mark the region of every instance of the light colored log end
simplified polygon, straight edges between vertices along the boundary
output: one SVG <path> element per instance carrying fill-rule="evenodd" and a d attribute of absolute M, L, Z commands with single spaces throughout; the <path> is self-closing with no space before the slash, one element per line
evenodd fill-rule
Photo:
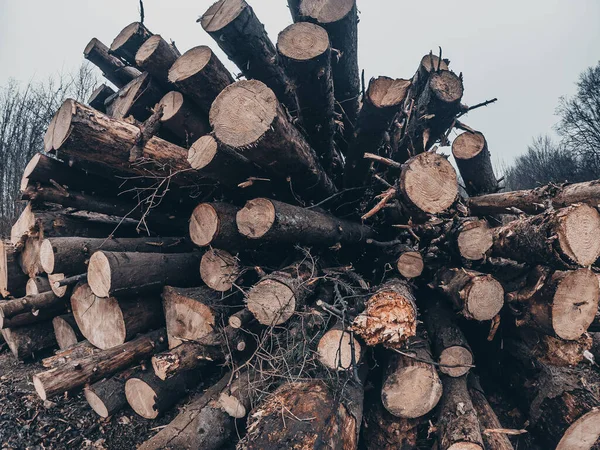
<path fill-rule="evenodd" d="M 559 245 L 563 252 L 576 263 L 583 267 L 587 267 L 593 264 L 600 256 L 600 239 L 597 238 L 600 234 L 600 213 L 594 208 L 585 204 L 578 204 L 568 209 L 566 213 L 561 216 L 559 229 L 557 231 Z"/>
<path fill-rule="evenodd" d="M 284 323 L 291 318 L 296 309 L 296 297 L 293 291 L 286 285 L 276 280 L 270 279 L 264 279 L 259 282 L 248 292 L 247 299 L 247 307 L 261 324 L 270 326 Z"/>
<path fill-rule="evenodd" d="M 101 251 L 97 251 L 90 258 L 88 266 L 88 283 L 91 290 L 95 295 L 101 298 L 109 297 L 111 286 L 111 267 L 107 256 Z"/>
<path fill-rule="evenodd" d="M 154 419 L 159 415 L 159 411 L 155 408 L 156 404 L 156 396 L 157 394 L 153 388 L 141 379 L 133 377 L 127 380 L 125 384 L 125 393 L 128 403 L 135 412 L 142 417 L 148 419 Z"/>
<path fill-rule="evenodd" d="M 241 270 L 237 259 L 228 252 L 218 249 L 210 249 L 202 257 L 200 265 L 200 275 L 205 284 L 212 289 L 220 292 L 224 292 L 230 290 L 240 274 Z"/>
<path fill-rule="evenodd" d="M 452 151 L 453 155 L 456 159 L 467 160 L 474 158 L 484 149 L 486 142 L 483 134 L 478 132 L 474 133 L 468 132 L 464 132 L 455 139 L 452 144 Z"/>
<path fill-rule="evenodd" d="M 326 31 L 320 26 L 307 22 L 299 22 L 291 25 L 286 28 L 279 34 L 277 44 L 278 51 L 287 58 L 298 61 L 307 61 L 317 57 L 323 54 L 330 48 L 329 37 Z"/>
<path fill-rule="evenodd" d="M 246 237 L 253 239 L 259 239 L 265 235 L 274 225 L 276 217 L 275 208 L 273 204 L 269 199 L 263 198 L 256 198 L 248 201 L 243 208 L 238 211 L 236 215 L 236 222 L 239 232 Z"/>
<path fill-rule="evenodd" d="M 229 24 L 238 17 L 241 12 L 249 5 L 243 0 L 220 0 L 213 4 L 204 14 L 201 19 L 201 25 L 205 31 L 209 33 L 218 31 Z"/>
<path fill-rule="evenodd" d="M 350 332 L 338 328 L 327 331 L 322 337 L 319 342 L 317 351 L 319 356 L 319 361 L 328 368 L 334 370 L 346 370 L 352 367 L 352 348 L 354 348 L 354 361 L 357 365 L 361 358 L 362 349 L 360 343 L 354 338 L 352 343 L 352 337 Z"/>
<path fill-rule="evenodd" d="M 439 369 L 442 373 L 452 377 L 459 377 L 464 375 L 469 372 L 470 367 L 473 363 L 473 355 L 467 348 L 460 346 L 452 346 L 443 350 L 439 357 L 439 362 L 441 365 Z"/>
<path fill-rule="evenodd" d="M 206 66 L 210 60 L 213 54 L 211 49 L 206 46 L 198 46 L 189 50 L 176 60 L 172 67 L 170 68 L 168 76 L 169 82 L 176 84 L 193 76 L 202 71 Z"/>
<path fill-rule="evenodd" d="M 471 282 L 462 294 L 464 295 L 464 306 L 466 315 L 476 320 L 481 321 L 491 320 L 499 313 L 504 303 L 504 290 L 501 284 L 494 278 L 490 275 L 479 275 L 472 278 Z"/>
<path fill-rule="evenodd" d="M 595 408 L 581 417 L 568 428 L 557 446 L 556 450 L 590 450 L 600 438 L 600 408 Z"/>
<path fill-rule="evenodd" d="M 218 213 L 213 206 L 208 203 L 202 203 L 193 210 L 189 225 L 189 231 L 192 242 L 201 247 L 210 245 L 218 232 L 220 226 Z"/>
<path fill-rule="evenodd" d="M 410 279 L 418 277 L 422 274 L 424 267 L 424 262 L 422 257 L 419 252 L 405 252 L 401 254 L 397 261 L 397 269 L 400 274 L 405 278 Z"/>

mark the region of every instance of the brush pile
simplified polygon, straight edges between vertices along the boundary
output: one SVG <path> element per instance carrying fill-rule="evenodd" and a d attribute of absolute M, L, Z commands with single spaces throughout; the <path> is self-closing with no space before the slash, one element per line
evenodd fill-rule
<path fill-rule="evenodd" d="M 463 102 L 463 79 L 440 54 L 427 53 L 406 80 L 379 76 L 363 87 L 357 61 L 357 7 L 354 0 L 288 0 L 294 22 L 272 43 L 252 8 L 243 0 L 219 0 L 198 21 L 241 72 L 234 77 L 207 45 L 180 53 L 175 46 L 137 22 L 125 27 L 108 47 L 93 38 L 83 53 L 117 89 L 102 84 L 85 105 L 68 99 L 53 118 L 44 140 L 44 149 L 32 159 L 22 177 L 22 197 L 28 203 L 0 252 L 0 329 L 14 356 L 25 361 L 57 347 L 61 350 L 43 361 L 47 369 L 32 378 L 42 400 L 83 390 L 91 407 L 104 418 L 127 406 L 150 420 L 176 405 L 199 381 L 221 374 L 211 388 L 188 401 L 175 420 L 142 445 L 142 449 L 215 449 L 237 442 L 238 449 L 341 448 L 395 449 L 430 448 L 435 439 L 438 450 L 513 449 L 509 435 L 531 433 L 545 449 L 600 449 L 600 411 L 599 332 L 600 183 L 545 186 L 531 191 L 501 192 L 484 135 L 462 122 L 464 114 L 491 101 L 468 107 Z M 526 412 L 526 432 L 502 427 L 482 388 L 492 379 L 500 380 L 500 392 Z M 442 149 L 450 145 L 462 182 Z M 451 143 L 451 131 L 463 131 Z"/>

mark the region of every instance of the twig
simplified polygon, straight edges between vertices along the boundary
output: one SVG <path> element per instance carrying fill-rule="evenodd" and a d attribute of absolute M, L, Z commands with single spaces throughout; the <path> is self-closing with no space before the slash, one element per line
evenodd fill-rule
<path fill-rule="evenodd" d="M 59 288 L 64 286 L 68 286 L 76 284 L 81 281 L 87 281 L 87 273 L 83 273 L 85 274 L 81 274 L 59 280 L 53 283 L 55 288 Z"/>
<path fill-rule="evenodd" d="M 376 196 L 382 199 L 369 211 L 361 217 L 362 220 L 366 220 L 373 216 L 383 209 L 388 202 L 389 201 L 396 196 L 396 188 L 390 188 L 378 196 Z"/>
<path fill-rule="evenodd" d="M 499 99 L 495 98 L 492 98 L 494 99 L 484 101 L 484 102 L 474 105 L 470 107 L 464 107 L 467 108 L 462 111 L 462 112 L 458 114 L 457 118 L 458 118 L 464 115 L 473 110 L 481 107 L 486 106 L 495 102 Z"/>
<path fill-rule="evenodd" d="M 140 14 L 140 23 L 143 24 L 144 22 L 145 15 L 144 8 L 143 0 L 139 0 Z"/>
<path fill-rule="evenodd" d="M 383 157 L 372 153 L 367 152 L 363 154 L 363 158 L 373 160 L 383 164 L 394 168 L 400 169 L 402 168 L 402 164 L 388 158 Z"/>

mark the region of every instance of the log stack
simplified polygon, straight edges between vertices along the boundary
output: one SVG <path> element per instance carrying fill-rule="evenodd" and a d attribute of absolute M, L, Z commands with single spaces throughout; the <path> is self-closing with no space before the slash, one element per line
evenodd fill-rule
<path fill-rule="evenodd" d="M 273 43 L 250 5 L 245 0 L 219 0 L 199 20 L 203 29 L 237 66 L 245 79 L 237 81 L 207 44 L 182 52 L 138 22 L 126 26 L 109 48 L 94 38 L 83 52 L 116 88 L 100 87 L 87 105 L 68 99 L 54 116 L 44 139 L 45 149 L 28 164 L 21 186 L 26 207 L 0 250 L 0 329 L 12 352 L 21 360 L 45 356 L 58 345 L 60 352 L 43 360 L 47 370 L 34 375 L 33 384 L 42 400 L 83 389 L 90 406 L 104 418 L 129 405 L 140 415 L 151 420 L 173 406 L 203 380 L 217 380 L 213 386 L 195 395 L 177 418 L 140 447 L 146 449 L 179 448 L 216 449 L 239 440 L 239 448 L 359 448 L 415 448 L 422 440 L 441 449 L 512 449 L 519 438 L 500 421 L 483 387 L 495 374 L 488 361 L 505 361 L 499 398 L 517 400 L 529 418 L 527 430 L 547 449 L 600 448 L 600 378 L 589 361 L 598 348 L 598 314 L 600 258 L 600 181 L 503 193 L 491 165 L 492 142 L 457 119 L 472 109 L 462 103 L 463 80 L 441 55 L 425 54 L 412 76 L 373 78 L 361 93 L 357 58 L 358 12 L 355 0 L 289 0 L 293 21 Z M 469 197 L 459 194 L 456 169 L 442 152 L 454 128 L 464 131 L 452 143 L 452 153 Z"/>

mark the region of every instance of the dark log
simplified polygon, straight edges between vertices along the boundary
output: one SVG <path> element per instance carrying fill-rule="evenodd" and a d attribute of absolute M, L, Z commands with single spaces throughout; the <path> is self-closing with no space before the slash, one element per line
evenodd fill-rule
<path fill-rule="evenodd" d="M 228 203 L 218 202 L 213 203 L 200 203 L 194 210 L 190 219 L 189 234 L 193 243 L 201 247 L 209 246 L 218 248 L 231 249 L 239 249 L 247 245 L 249 241 L 246 237 L 239 233 L 236 223 L 236 215 L 240 208 Z"/>
<path fill-rule="evenodd" d="M 465 318 L 480 321 L 490 320 L 498 314 L 504 303 L 504 290 L 501 284 L 491 275 L 461 268 L 442 268 L 437 272 L 433 285 L 450 299 L 455 310 Z"/>
<path fill-rule="evenodd" d="M 393 415 L 386 410 L 382 404 L 380 396 L 376 395 L 365 395 L 364 418 L 362 430 L 361 441 L 365 446 L 365 450 L 414 450 L 417 446 L 417 426 L 420 421 L 413 419 L 400 418 Z"/>
<path fill-rule="evenodd" d="M 221 347 L 215 346 L 207 346 L 193 342 L 184 342 L 177 346 L 167 351 L 156 354 L 152 358 L 152 364 L 154 373 L 159 379 L 164 380 L 168 379 L 181 372 L 198 369 L 215 362 L 225 362 L 227 358 Z"/>
<path fill-rule="evenodd" d="M 187 149 L 202 136 L 210 132 L 210 126 L 208 122 L 208 116 L 199 111 L 190 101 L 185 99 L 181 93 L 176 91 L 170 91 L 160 100 L 159 105 L 163 107 L 163 112 L 160 119 L 161 125 L 165 127 L 181 140 Z M 192 168 L 197 168 L 192 165 Z"/>
<path fill-rule="evenodd" d="M 337 323 L 326 332 L 320 339 L 317 348 L 318 357 L 320 362 L 328 369 L 341 371 L 350 369 L 359 364 L 362 358 L 364 350 L 360 343 L 349 329 L 343 327 L 341 323 Z"/>
<path fill-rule="evenodd" d="M 110 47 L 110 53 L 111 53 L 123 59 L 130 65 L 135 66 L 136 62 L 135 55 L 144 42 L 150 38 L 153 34 L 140 22 L 135 22 L 126 26 L 115 38 Z"/>
<path fill-rule="evenodd" d="M 10 296 L 17 297 L 25 294 L 28 277 L 21 269 L 19 262 L 19 255 L 15 249 L 14 245 L 8 241 L 0 240 L 0 296 L 6 298 Z"/>
<path fill-rule="evenodd" d="M 243 0 L 219 0 L 208 9 L 200 19 L 202 27 L 215 41 L 225 53 L 238 67 L 246 78 L 259 80 L 271 89 L 292 115 L 297 115 L 299 110 L 298 102 L 294 88 L 278 58 L 277 50 L 269 38 L 263 25 L 256 16 L 252 8 Z"/>
<path fill-rule="evenodd" d="M 107 100 L 106 114 L 116 119 L 123 119 L 130 116 L 140 122 L 147 120 L 152 114 L 152 109 L 161 99 L 164 95 L 164 91 L 148 73 L 144 72 L 119 90 L 113 97 Z"/>
<path fill-rule="evenodd" d="M 220 92 L 235 81 L 229 72 L 218 58 L 208 46 L 199 46 L 191 49 L 178 58 L 169 70 L 168 80 L 172 84 L 188 98 L 195 103 L 202 113 L 208 114 L 212 104 Z"/>
<path fill-rule="evenodd" d="M 167 42 L 159 35 L 153 35 L 144 42 L 135 55 L 135 64 L 142 70 L 147 72 L 165 88 L 169 88 L 168 72 L 180 55 L 179 51 L 172 45 Z"/>
<path fill-rule="evenodd" d="M 365 341 L 368 346 L 383 345 L 390 348 L 401 348 L 408 339 L 416 334 L 417 316 L 417 306 L 411 285 L 407 281 L 393 278 L 381 285 L 374 294 L 367 300 L 365 310 L 353 321 L 353 330 Z"/>
<path fill-rule="evenodd" d="M 8 300 L 0 303 L 0 328 L 16 327 L 16 320 L 11 321 L 10 319 L 16 318 L 25 314 L 32 314 L 31 320 L 39 322 L 36 318 L 40 313 L 42 317 L 47 317 L 48 313 L 52 313 L 62 312 L 66 307 L 65 301 L 57 297 L 51 290 L 44 293 L 12 300 Z M 29 323 L 34 323 L 30 320 Z"/>
<path fill-rule="evenodd" d="M 52 322 L 57 343 L 61 350 L 65 350 L 77 344 L 85 339 L 78 327 L 73 314 L 68 314 L 55 317 Z"/>
<path fill-rule="evenodd" d="M 160 327 L 165 323 L 159 297 L 146 297 L 142 299 L 130 298 L 118 300 L 114 297 L 102 298 L 95 296 L 87 284 L 80 284 L 74 290 L 71 300 L 71 307 L 74 317 L 83 336 L 95 346 L 103 350 L 119 346 L 134 337 L 139 333 Z"/>
<path fill-rule="evenodd" d="M 456 378 L 450 377 L 442 377 L 444 391 L 440 403 L 438 424 L 437 425 L 439 450 L 444 450 L 455 449 L 484 450 L 478 417 L 469 394 L 466 376 Z"/>
<path fill-rule="evenodd" d="M 165 284 L 184 287 L 199 285 L 198 270 L 202 253 L 159 254 L 155 253 L 125 252 L 112 252 L 100 250 L 92 255 L 88 267 L 88 282 L 93 292 L 101 298 L 116 294 L 120 295 L 147 292 L 160 292 Z"/>
<path fill-rule="evenodd" d="M 36 353 L 56 346 L 56 341 L 53 332 L 52 323 L 49 321 L 32 325 L 22 326 L 13 329 L 11 328 L 2 329 L 2 335 L 9 348 L 15 357 L 20 360 L 27 360 L 35 357 Z"/>
<path fill-rule="evenodd" d="M 225 292 L 231 290 L 237 280 L 242 272 L 238 259 L 225 250 L 211 248 L 206 251 L 202 257 L 200 265 L 200 277 L 205 284 L 212 289 L 219 292 Z"/>
<path fill-rule="evenodd" d="M 127 406 L 127 400 L 125 394 L 125 384 L 128 379 L 136 375 L 140 369 L 136 367 L 125 370 L 112 377 L 103 379 L 95 383 L 84 388 L 84 394 L 87 401 L 91 408 L 100 416 L 104 418 L 108 418 Z"/>
<path fill-rule="evenodd" d="M 97 39 L 93 38 L 87 45 L 84 51 L 84 57 L 98 67 L 109 81 L 119 88 L 121 88 L 141 74 L 136 68 L 125 65 L 119 58 L 109 54 L 109 48 Z"/>
<path fill-rule="evenodd" d="M 590 349 L 590 351 L 594 357 L 595 360 L 597 364 L 600 363 L 600 333 L 596 332 L 592 332 L 594 333 L 590 333 L 592 338 L 592 345 Z"/>
<path fill-rule="evenodd" d="M 289 179 L 294 193 L 314 199 L 323 199 L 336 192 L 336 188 L 321 166 L 315 153 L 300 133 L 289 120 L 286 113 L 277 100 L 274 93 L 264 84 L 257 80 L 246 80 L 237 82 L 224 89 L 214 102 L 210 112 L 210 122 L 213 127 L 217 142 L 233 149 L 281 179 Z"/>
<path fill-rule="evenodd" d="M 491 158 L 486 139 L 482 133 L 465 132 L 457 137 L 452 144 L 452 152 L 465 186 L 466 192 L 471 196 L 494 193 L 499 190 L 499 185 L 496 177 L 494 174 Z"/>
<path fill-rule="evenodd" d="M 36 276 L 31 278 L 27 281 L 26 288 L 26 296 L 36 295 L 47 292 L 52 290 L 49 281 L 47 277 L 40 276 Z"/>
<path fill-rule="evenodd" d="M 95 89 L 91 95 L 88 100 L 88 104 L 93 108 L 101 112 L 106 113 L 106 105 L 105 103 L 108 98 L 115 94 L 114 90 L 105 84 L 101 84 L 98 88 Z"/>
<path fill-rule="evenodd" d="M 33 376 L 33 382 L 37 393 L 44 400 L 59 394 L 72 391 L 82 387 L 87 383 L 92 383 L 101 379 L 107 377 L 149 357 L 153 354 L 166 348 L 166 335 L 164 329 L 160 329 L 141 336 L 116 347 L 98 352 L 93 355 L 77 360 L 58 368 L 39 373 Z"/>
<path fill-rule="evenodd" d="M 55 355 L 42 359 L 41 363 L 43 367 L 48 369 L 60 367 L 68 363 L 93 355 L 101 350 L 94 346 L 86 340 L 84 340 L 64 350 L 57 351 Z"/>

